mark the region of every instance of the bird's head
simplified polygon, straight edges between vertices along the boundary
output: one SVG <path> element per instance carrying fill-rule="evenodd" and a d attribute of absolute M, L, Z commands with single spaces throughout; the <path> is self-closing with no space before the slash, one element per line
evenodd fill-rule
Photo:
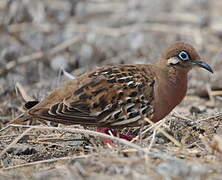
<path fill-rule="evenodd" d="M 187 72 L 194 67 L 200 67 L 205 69 L 212 73 L 213 73 L 213 71 L 212 69 L 206 62 L 202 61 L 202 59 L 196 51 L 191 45 L 184 43 L 179 42 L 172 45 L 163 53 L 161 57 L 162 61 L 167 67 L 174 66 L 175 68 L 187 71 Z"/>

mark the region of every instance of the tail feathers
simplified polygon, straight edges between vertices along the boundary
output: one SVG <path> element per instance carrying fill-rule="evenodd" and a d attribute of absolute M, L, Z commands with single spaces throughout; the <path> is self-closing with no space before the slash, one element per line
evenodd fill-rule
<path fill-rule="evenodd" d="M 11 121 L 10 124 L 21 124 L 27 121 L 32 119 L 34 117 L 32 117 L 28 114 L 26 113 L 21 114 L 19 117 L 18 117 Z"/>

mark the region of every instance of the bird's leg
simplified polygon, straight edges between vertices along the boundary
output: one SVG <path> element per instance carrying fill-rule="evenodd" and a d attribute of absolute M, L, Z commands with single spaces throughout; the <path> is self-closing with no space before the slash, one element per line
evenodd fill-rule
<path fill-rule="evenodd" d="M 97 132 L 103 133 L 109 135 L 117 137 L 124 139 L 128 141 L 130 141 L 134 138 L 131 136 L 130 136 L 119 133 L 116 131 L 112 129 L 108 128 L 97 128 L 97 130 L 96 128 Z M 112 140 L 108 138 L 103 138 L 103 142 L 106 144 L 108 144 L 114 146 L 114 144 Z"/>
<path fill-rule="evenodd" d="M 96 128 L 97 132 L 103 133 L 109 135 L 114 135 L 112 132 L 112 130 L 108 128 L 97 128 L 97 130 Z M 106 144 L 113 146 L 114 146 L 114 144 L 112 140 L 108 138 L 102 138 L 103 143 Z"/>

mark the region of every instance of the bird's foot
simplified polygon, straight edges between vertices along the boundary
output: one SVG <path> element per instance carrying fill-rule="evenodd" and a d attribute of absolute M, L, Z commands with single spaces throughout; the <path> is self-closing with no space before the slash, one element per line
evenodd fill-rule
<path fill-rule="evenodd" d="M 126 135 L 119 133 L 116 131 L 112 129 L 108 128 L 97 128 L 97 132 L 103 133 L 109 135 L 117 137 L 124 139 L 128 141 L 130 141 L 134 138 L 132 136 Z M 108 138 L 103 138 L 103 140 L 102 140 L 104 144 L 108 144 L 112 146 L 115 146 L 114 142 L 110 139 Z"/>

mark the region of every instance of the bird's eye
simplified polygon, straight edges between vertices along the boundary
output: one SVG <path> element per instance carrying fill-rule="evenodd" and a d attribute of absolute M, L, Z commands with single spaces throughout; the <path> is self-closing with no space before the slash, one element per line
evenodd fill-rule
<path fill-rule="evenodd" d="M 185 51 L 180 51 L 178 55 L 178 57 L 182 60 L 186 61 L 189 60 L 189 56 L 187 52 Z"/>

